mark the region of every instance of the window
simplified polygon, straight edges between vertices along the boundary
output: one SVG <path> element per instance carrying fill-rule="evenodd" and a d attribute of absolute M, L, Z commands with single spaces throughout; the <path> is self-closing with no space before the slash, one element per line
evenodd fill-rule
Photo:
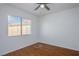
<path fill-rule="evenodd" d="M 17 36 L 22 35 L 31 34 L 31 20 L 25 19 L 21 18 L 23 17 L 15 16 L 8 16 L 8 36 Z"/>
<path fill-rule="evenodd" d="M 31 34 L 31 20 L 22 19 L 22 35 L 29 34 Z"/>

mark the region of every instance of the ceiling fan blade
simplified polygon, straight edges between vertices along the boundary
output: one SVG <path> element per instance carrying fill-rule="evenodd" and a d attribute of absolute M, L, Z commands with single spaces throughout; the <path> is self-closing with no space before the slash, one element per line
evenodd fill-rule
<path fill-rule="evenodd" d="M 34 10 L 37 10 L 40 6 L 39 4 Z"/>
<path fill-rule="evenodd" d="M 50 9 L 45 3 L 45 7 L 47 10 L 51 10 Z"/>

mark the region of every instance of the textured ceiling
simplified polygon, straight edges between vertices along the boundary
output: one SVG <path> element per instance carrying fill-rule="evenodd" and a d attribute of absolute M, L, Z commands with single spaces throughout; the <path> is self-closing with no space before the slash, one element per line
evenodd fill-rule
<path fill-rule="evenodd" d="M 38 16 L 42 16 L 50 13 L 54 13 L 58 12 L 69 9 L 77 7 L 79 7 L 79 3 L 53 3 L 47 4 L 50 9 L 49 11 L 44 8 L 39 8 L 39 9 L 35 11 L 34 9 L 38 6 L 38 4 L 32 3 L 9 3 L 6 5 L 8 5 L 19 8 L 34 15 Z"/>

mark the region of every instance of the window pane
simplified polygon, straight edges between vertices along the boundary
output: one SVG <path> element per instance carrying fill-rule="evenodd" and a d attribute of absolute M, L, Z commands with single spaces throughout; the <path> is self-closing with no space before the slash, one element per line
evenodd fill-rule
<path fill-rule="evenodd" d="M 15 16 L 8 16 L 8 36 L 14 36 L 21 35 L 21 17 Z"/>
<path fill-rule="evenodd" d="M 31 20 L 29 20 L 23 19 L 22 22 L 22 33 L 23 35 L 27 34 L 31 34 Z"/>

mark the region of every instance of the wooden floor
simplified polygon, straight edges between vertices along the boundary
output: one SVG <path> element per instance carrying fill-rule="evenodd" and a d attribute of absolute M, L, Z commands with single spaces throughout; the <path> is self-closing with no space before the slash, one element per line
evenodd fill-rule
<path fill-rule="evenodd" d="M 68 49 L 55 46 L 47 45 L 49 44 L 40 43 L 36 43 L 36 44 L 29 46 L 19 50 L 6 54 L 5 56 L 79 56 L 79 51 L 76 51 Z"/>

